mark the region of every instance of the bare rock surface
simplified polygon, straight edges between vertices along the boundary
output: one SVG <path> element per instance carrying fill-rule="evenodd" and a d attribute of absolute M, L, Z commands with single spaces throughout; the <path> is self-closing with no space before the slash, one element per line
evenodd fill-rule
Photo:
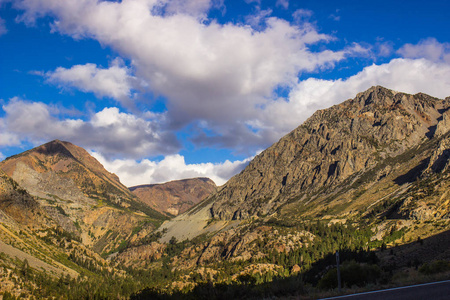
<path fill-rule="evenodd" d="M 230 179 L 217 193 L 210 197 L 215 199 L 211 209 L 212 216 L 217 219 L 226 220 L 246 219 L 256 216 L 262 216 L 273 214 L 281 206 L 292 200 L 316 194 L 323 189 L 332 189 L 354 176 L 372 170 L 384 160 L 398 156 L 432 138 L 436 133 L 443 135 L 448 128 L 448 112 L 450 101 L 437 99 L 421 93 L 414 95 L 397 92 L 378 86 L 359 94 L 354 98 L 324 110 L 319 110 L 304 123 L 255 158 L 244 171 Z"/>

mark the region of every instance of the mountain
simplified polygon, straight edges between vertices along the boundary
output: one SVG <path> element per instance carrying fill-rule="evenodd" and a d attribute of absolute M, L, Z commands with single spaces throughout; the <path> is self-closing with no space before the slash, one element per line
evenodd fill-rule
<path fill-rule="evenodd" d="M 85 150 L 68 142 L 56 140 L 8 158 L 0 163 L 0 169 L 25 193 L 34 199 L 28 203 L 37 203 L 37 207 L 44 212 L 48 219 L 55 223 L 57 227 L 79 239 L 84 245 L 99 253 L 105 253 L 112 252 L 119 248 L 121 244 L 130 239 L 137 227 L 141 228 L 144 222 L 148 228 L 154 228 L 153 223 L 162 222 L 166 217 L 143 204 L 122 184 L 117 176 L 105 170 L 103 166 Z M 18 197 L 9 197 L 15 199 Z"/>
<path fill-rule="evenodd" d="M 421 93 L 412 95 L 376 86 L 328 109 L 318 111 L 305 122 L 254 158 L 246 168 L 218 189 L 207 179 L 194 179 L 126 189 L 116 176 L 108 172 L 84 150 L 67 142 L 54 141 L 0 162 L 0 289 L 41 298 L 60 297 L 71 298 L 197 299 L 207 297 L 211 299 L 248 299 L 300 297 L 308 298 L 329 296 L 336 283 L 335 252 L 340 252 L 343 288 L 372 288 L 427 280 L 445 278 L 450 271 L 450 166 L 450 98 L 438 99 Z M 185 212 L 186 203 L 207 194 L 211 190 L 216 190 Z M 180 213 L 169 221 L 167 216 L 175 207 Z"/>
<path fill-rule="evenodd" d="M 126 272 L 117 268 L 110 258 L 131 244 L 146 236 L 167 218 L 138 200 L 119 180 L 117 176 L 109 172 L 85 150 L 68 142 L 55 140 L 20 154 L 8 158 L 0 163 L 0 260 L 2 267 L 0 271 L 0 291 L 11 292 L 17 296 L 33 295 L 37 298 L 51 298 L 66 294 L 76 295 L 76 298 L 92 298 L 93 293 L 102 293 L 101 298 L 111 298 L 121 292 L 122 285 L 113 283 L 131 280 Z M 66 289 L 69 284 L 72 288 Z"/>
<path fill-rule="evenodd" d="M 339 249 L 368 249 L 374 251 L 383 245 L 392 246 L 430 237 L 450 229 L 450 110 L 450 98 L 438 99 L 421 93 L 412 95 L 375 86 L 340 104 L 317 112 L 301 125 L 254 158 L 246 168 L 200 204 L 162 225 L 159 229 L 162 235 L 161 242 L 169 242 L 173 237 L 190 245 L 174 259 L 179 269 L 197 266 L 211 266 L 220 261 L 248 263 L 251 267 L 253 261 L 268 263 L 278 261 L 277 266 L 282 268 L 280 275 L 299 263 L 301 270 L 307 270 L 327 253 L 332 253 Z M 397 263 L 404 267 L 421 258 L 412 256 Z M 188 242 L 199 238 L 202 243 L 194 245 Z M 260 272 L 265 273 L 271 266 L 265 265 Z"/>
<path fill-rule="evenodd" d="M 101 199 L 106 201 L 110 201 L 119 205 L 134 198 L 130 193 L 126 187 L 121 184 L 119 179 L 116 175 L 106 171 L 102 165 L 85 150 L 68 142 L 55 140 L 20 154 L 8 158 L 0 164 L 0 168 L 33 194 L 40 197 L 46 197 L 50 194 L 63 198 L 68 197 L 74 200 L 87 201 L 86 197 Z M 70 193 L 65 193 L 68 188 Z"/>
<path fill-rule="evenodd" d="M 320 200 L 316 197 L 324 199 L 336 192 L 345 185 L 349 186 L 353 183 L 363 179 L 364 175 L 369 176 L 368 172 L 379 172 L 378 177 L 386 176 L 396 170 L 396 166 L 388 162 L 421 145 L 435 136 L 439 137 L 448 131 L 448 110 L 450 106 L 450 100 L 440 100 L 423 94 L 411 95 L 395 92 L 378 86 L 359 94 L 354 98 L 325 110 L 318 111 L 304 123 L 255 158 L 244 171 L 231 179 L 214 197 L 214 203 L 211 210 L 213 219 L 246 219 L 253 216 L 263 216 L 274 213 L 281 207 L 289 202 L 307 203 L 313 201 L 316 206 Z M 377 176 L 373 176 L 370 180 L 377 181 Z M 342 207 L 342 212 L 347 211 Z"/>
<path fill-rule="evenodd" d="M 0 222 L 5 223 L 12 223 L 16 222 L 30 225 L 42 223 L 36 220 L 38 217 L 37 213 L 40 209 L 37 201 L 23 189 L 11 178 L 0 169 Z"/>
<path fill-rule="evenodd" d="M 129 188 L 131 192 L 141 200 L 145 204 L 159 212 L 175 216 L 186 211 L 193 206 L 199 203 L 216 190 L 217 187 L 213 181 L 207 178 L 194 178 L 190 179 L 178 180 L 160 184 L 142 185 Z"/>

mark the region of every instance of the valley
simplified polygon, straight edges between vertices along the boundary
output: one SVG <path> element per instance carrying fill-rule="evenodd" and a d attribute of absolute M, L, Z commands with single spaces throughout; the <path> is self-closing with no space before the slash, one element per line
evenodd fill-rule
<path fill-rule="evenodd" d="M 344 289 L 346 293 L 449 278 L 450 269 L 450 97 L 439 99 L 420 93 L 413 95 L 375 86 L 339 104 L 316 112 L 308 120 L 255 157 L 244 170 L 219 187 L 208 178 L 197 178 L 128 188 L 85 150 L 68 142 L 56 140 L 0 161 L 0 288 L 4 299 L 53 299 L 205 299 L 318 298 L 337 294 L 335 252 L 340 253 Z"/>

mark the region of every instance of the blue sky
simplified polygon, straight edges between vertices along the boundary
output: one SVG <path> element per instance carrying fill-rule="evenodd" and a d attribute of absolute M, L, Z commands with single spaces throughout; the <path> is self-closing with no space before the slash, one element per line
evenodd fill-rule
<path fill-rule="evenodd" d="M 221 184 L 242 169 L 252 157 L 298 126 L 315 111 L 341 102 L 374 85 L 379 85 L 409 93 L 424 92 L 442 99 L 450 95 L 450 1 L 290 1 L 152 0 L 105 1 L 89 0 L 0 0 L 0 160 L 54 139 L 66 140 L 85 148 L 109 170 L 116 173 L 127 186 L 154 183 L 189 177 L 206 176 Z"/>

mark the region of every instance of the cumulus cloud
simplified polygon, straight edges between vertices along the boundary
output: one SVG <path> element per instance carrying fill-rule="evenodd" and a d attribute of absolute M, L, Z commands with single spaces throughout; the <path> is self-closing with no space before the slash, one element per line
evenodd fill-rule
<path fill-rule="evenodd" d="M 239 150 L 244 145 L 267 147 L 301 124 L 318 109 L 323 109 L 342 102 L 375 85 L 381 85 L 391 89 L 412 94 L 423 92 L 442 99 L 450 95 L 450 65 L 446 64 L 435 63 L 425 59 L 395 59 L 388 63 L 379 65 L 374 64 L 365 68 L 361 72 L 346 79 L 330 80 L 325 80 L 313 78 L 297 82 L 286 98 L 279 98 L 262 107 L 255 109 L 254 118 L 250 118 L 246 121 L 232 126 L 222 126 L 213 130 L 223 136 L 213 136 L 205 134 L 200 134 L 193 139 L 195 143 L 204 146 L 222 146 L 229 145 L 233 148 Z M 200 125 L 209 128 L 213 125 L 205 123 Z"/>
<path fill-rule="evenodd" d="M 435 38 L 430 38 L 422 40 L 417 44 L 406 44 L 399 49 L 397 53 L 406 58 L 425 58 L 434 62 L 443 62 L 450 63 L 450 43 L 442 43 L 438 42 Z"/>
<path fill-rule="evenodd" d="M 6 125 L 5 120 L 1 119 L 0 120 L 0 146 L 4 147 L 21 145 L 20 137 L 8 131 L 8 129 Z"/>
<path fill-rule="evenodd" d="M 246 23 L 250 25 L 253 29 L 260 30 L 261 30 L 265 27 L 267 18 L 271 15 L 273 11 L 271 9 L 261 10 L 259 6 L 258 5 L 256 13 L 253 14 L 246 17 Z"/>
<path fill-rule="evenodd" d="M 132 106 L 133 88 L 137 83 L 137 79 L 131 75 L 130 69 L 122 66 L 121 60 L 115 59 L 109 68 L 100 68 L 95 64 L 76 65 L 68 69 L 60 67 L 53 71 L 45 73 L 48 82 L 56 84 L 62 88 L 73 87 L 85 92 L 93 92 L 98 98 L 107 97 L 113 98 L 128 107 Z"/>
<path fill-rule="evenodd" d="M 6 118 L 7 129 L 26 136 L 26 130 L 33 141 L 58 135 L 82 145 L 87 145 L 110 160 L 116 155 L 138 159 L 157 154 L 173 154 L 178 145 L 173 136 L 159 126 L 161 119 L 173 132 L 189 124 L 198 133 L 190 139 L 197 145 L 225 147 L 252 153 L 257 149 L 266 147 L 300 124 L 316 110 L 328 107 L 349 98 L 373 85 L 382 85 L 393 89 L 412 93 L 424 92 L 441 98 L 450 95 L 448 45 L 439 43 L 434 39 L 425 40 L 416 45 L 407 44 L 397 52 L 405 58 L 393 60 L 386 64 L 368 66 L 359 73 L 346 79 L 332 80 L 310 79 L 299 81 L 298 74 L 332 68 L 338 62 L 350 56 L 370 56 L 373 51 L 380 56 L 389 56 L 393 50 L 390 43 L 380 43 L 373 48 L 354 43 L 338 51 L 327 50 L 323 44 L 311 51 L 311 45 L 332 42 L 334 37 L 319 32 L 309 20 L 314 14 L 308 10 L 297 10 L 294 15 L 295 25 L 272 16 L 268 11 L 260 11 L 255 20 L 260 27 L 233 23 L 219 24 L 215 21 L 205 19 L 209 9 L 220 2 L 205 1 L 129 0 L 125 1 L 71 0 L 16 0 L 16 5 L 24 11 L 21 20 L 31 24 L 38 18 L 50 15 L 55 19 L 51 25 L 54 31 L 77 38 L 93 38 L 130 61 L 133 72 L 122 66 L 103 68 L 91 64 L 56 70 L 46 75 L 57 84 L 96 93 L 99 97 L 132 98 L 133 88 L 132 80 L 144 80 L 149 91 L 166 99 L 167 113 L 149 120 L 122 113 L 116 108 L 108 108 L 91 116 L 89 120 L 60 119 L 44 104 L 12 102 L 5 106 L 9 111 Z M 24 109 L 33 105 L 39 115 L 35 119 L 15 121 L 12 117 L 14 107 Z M 156 182 L 163 181 L 171 168 L 159 162 L 153 162 L 153 170 L 165 170 L 144 175 Z M 170 156 L 165 163 L 177 161 L 181 170 L 193 172 L 178 156 Z M 278 87 L 290 91 L 287 97 L 281 98 L 274 92 Z M 147 162 L 130 160 L 128 167 L 145 166 Z M 118 166 L 128 160 L 115 160 Z M 173 174 L 183 173 L 172 170 Z"/>
<path fill-rule="evenodd" d="M 186 164 L 184 157 L 178 154 L 174 155 L 169 155 L 159 162 L 146 159 L 139 161 L 128 159 L 122 159 L 108 160 L 97 152 L 90 153 L 109 171 L 118 175 L 122 183 L 129 187 L 137 185 L 167 182 L 167 181 L 187 178 L 202 177 L 207 177 L 211 179 L 218 185 L 222 185 L 230 178 L 245 168 L 252 158 L 245 159 L 232 162 L 228 160 L 221 163 L 214 163 Z"/>
<path fill-rule="evenodd" d="M 158 12 L 163 15 L 166 14 L 170 15 L 177 14 L 187 14 L 201 19 L 206 17 L 206 13 L 211 7 L 214 3 L 210 0 L 173 0 L 169 1 L 165 0 L 161 0 L 153 9 L 153 12 Z"/>
<path fill-rule="evenodd" d="M 80 119 L 58 118 L 58 109 L 41 102 L 35 102 L 25 101 L 18 98 L 12 98 L 3 108 L 5 115 L 0 121 L 3 126 L 11 144 L 18 140 L 26 139 L 35 144 L 39 144 L 54 139 L 67 140 L 85 148 L 99 151 L 108 157 L 119 157 L 123 156 L 139 158 L 176 153 L 179 149 L 179 145 L 173 134 L 165 132 L 158 127 L 163 115 L 153 115 L 153 119 L 143 119 L 131 114 L 120 112 L 117 107 L 106 108 L 90 116 L 90 120 L 84 121 Z"/>
<path fill-rule="evenodd" d="M 310 78 L 296 83 L 286 98 L 280 98 L 270 102 L 264 106 L 254 108 L 253 116 L 245 120 L 237 120 L 234 124 L 218 126 L 205 121 L 196 123 L 198 135 L 191 139 L 198 145 L 208 147 L 230 147 L 252 156 L 253 151 L 268 146 L 299 125 L 317 110 L 331 106 L 350 98 L 374 85 L 381 85 L 399 91 L 411 93 L 423 92 L 437 97 L 444 98 L 450 95 L 450 64 L 437 63 L 424 59 L 403 59 L 399 58 L 385 64 L 368 66 L 359 73 L 344 80 L 325 80 Z M 152 115 L 145 119 L 133 115 L 120 112 L 118 108 L 106 108 L 94 114 L 86 121 L 75 119 L 58 119 L 58 109 L 39 102 L 28 102 L 15 98 L 2 107 L 7 116 L 0 120 L 2 145 L 14 145 L 20 142 L 19 135 L 37 143 L 55 138 L 68 140 L 101 153 L 110 160 L 118 157 L 140 159 L 151 156 L 174 154 L 180 148 L 174 136 L 161 128 L 160 124 L 164 122 L 165 115 Z M 154 172 L 147 176 L 154 182 L 161 182 L 170 177 L 165 175 L 170 173 L 199 176 L 203 173 L 185 173 L 196 169 L 188 168 L 180 163 L 180 171 Z M 157 164 L 159 170 L 171 169 L 163 164 Z M 136 168 L 136 165 L 146 165 L 123 160 Z M 228 178 L 226 176 L 215 175 L 220 178 Z M 176 161 L 172 157 L 166 161 Z"/>
<path fill-rule="evenodd" d="M 264 29 L 256 30 L 247 24 L 219 24 L 213 20 L 206 22 L 199 17 L 213 3 L 206 1 L 190 1 L 184 6 L 181 1 L 132 0 L 117 2 L 90 0 L 81 1 L 75 0 L 18 0 L 15 5 L 24 10 L 21 20 L 30 23 L 47 14 L 56 18 L 52 25 L 53 30 L 78 38 L 89 37 L 97 40 L 102 44 L 111 47 L 132 62 L 135 76 L 146 81 L 149 90 L 157 95 L 163 95 L 167 100 L 167 118 L 174 129 L 201 121 L 210 124 L 209 130 L 222 129 L 213 136 L 222 139 L 222 143 L 232 139 L 227 133 L 242 133 L 244 140 L 253 133 L 242 129 L 246 122 L 258 113 L 257 107 L 263 107 L 270 103 L 274 89 L 281 85 L 288 87 L 295 85 L 299 74 L 330 67 L 349 56 L 358 55 L 354 46 L 337 51 L 323 50 L 312 51 L 309 45 L 334 40 L 331 36 L 318 32 L 314 25 L 306 21 L 313 12 L 305 10 L 297 11 L 298 22 L 294 25 L 284 20 L 267 15 L 261 16 Z M 161 6 L 171 12 L 162 15 Z"/>

